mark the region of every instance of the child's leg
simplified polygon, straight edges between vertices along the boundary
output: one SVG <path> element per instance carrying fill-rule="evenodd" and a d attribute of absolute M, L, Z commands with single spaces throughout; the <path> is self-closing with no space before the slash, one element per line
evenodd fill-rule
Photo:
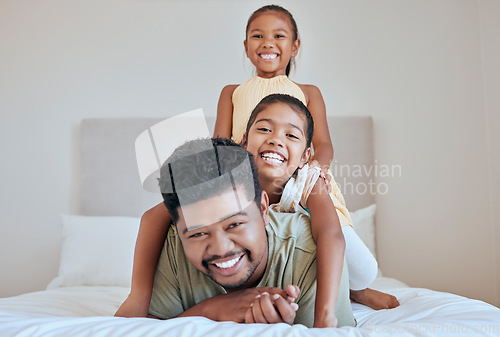
<path fill-rule="evenodd" d="M 400 304 L 396 297 L 392 295 L 375 290 L 373 289 L 368 288 L 361 290 L 357 291 L 351 290 L 350 295 L 351 300 L 365 305 L 375 310 L 390 309 L 398 307 Z"/>
<path fill-rule="evenodd" d="M 347 263 L 349 270 L 350 290 L 359 290 L 367 288 L 373 282 L 377 275 L 378 271 L 378 266 L 377 262 L 369 250 L 359 237 L 355 232 L 352 226 L 352 221 L 343 196 L 338 186 L 333 177 L 331 178 L 330 183 L 332 189 L 330 195 L 338 216 L 344 236 L 346 244 L 345 254 Z"/>
<path fill-rule="evenodd" d="M 345 255 L 349 271 L 350 290 L 361 290 L 367 288 L 376 278 L 378 271 L 378 264 L 377 262 L 367 247 L 362 241 L 351 226 L 343 226 L 342 229 L 346 244 Z"/>
<path fill-rule="evenodd" d="M 389 294 L 367 288 L 373 282 L 377 275 L 378 271 L 378 266 L 377 262 L 369 250 L 359 237 L 355 232 L 352 226 L 352 222 L 342 194 L 333 177 L 330 182 L 332 189 L 330 195 L 336 209 L 343 231 L 346 244 L 345 257 L 349 272 L 350 286 L 351 287 L 350 296 L 352 300 L 370 307 L 376 310 L 385 309 L 390 309 L 399 306 L 397 298 Z"/>

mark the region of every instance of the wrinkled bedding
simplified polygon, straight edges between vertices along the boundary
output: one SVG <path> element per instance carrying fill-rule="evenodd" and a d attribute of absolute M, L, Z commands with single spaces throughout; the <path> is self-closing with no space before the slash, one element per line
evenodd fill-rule
<path fill-rule="evenodd" d="M 396 296 L 402 304 L 399 308 L 377 311 L 356 303 L 352 304 L 354 314 L 358 322 L 358 327 L 345 327 L 338 329 L 309 329 L 301 325 L 290 326 L 285 324 L 266 325 L 262 324 L 239 324 L 231 322 L 216 322 L 200 317 L 177 318 L 165 321 L 145 318 L 120 318 L 112 316 L 129 292 L 127 287 L 105 287 L 91 286 L 67 287 L 30 293 L 8 298 L 0 298 L 0 337 L 19 336 L 95 336 L 99 337 L 124 336 L 191 336 L 195 337 L 230 336 L 257 336 L 261 337 L 300 336 L 426 336 L 500 336 L 500 309 L 483 302 L 447 293 L 418 288 L 410 288 L 396 280 L 382 277 L 377 279 L 373 287 L 381 289 Z"/>

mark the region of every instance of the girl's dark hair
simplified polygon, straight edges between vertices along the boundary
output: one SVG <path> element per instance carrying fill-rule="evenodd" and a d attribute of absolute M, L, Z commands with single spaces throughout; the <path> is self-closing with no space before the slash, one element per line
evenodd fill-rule
<path fill-rule="evenodd" d="M 307 107 L 298 99 L 290 95 L 286 94 L 272 94 L 263 98 L 257 105 L 252 112 L 250 116 L 247 124 L 246 131 L 245 143 L 247 142 L 249 131 L 251 127 L 255 121 L 260 112 L 272 104 L 281 103 L 285 104 L 289 106 L 298 114 L 304 117 L 306 121 L 306 141 L 307 147 L 311 147 L 314 129 L 314 122 L 311 114 Z"/>
<path fill-rule="evenodd" d="M 266 5 L 254 11 L 248 20 L 246 28 L 246 35 L 248 34 L 248 30 L 251 22 L 261 15 L 267 12 L 273 11 L 285 15 L 289 19 L 292 29 L 294 41 L 299 40 L 299 35 L 297 25 L 295 20 L 291 13 L 283 7 L 276 5 Z M 293 57 L 292 57 L 287 66 L 286 71 L 286 75 L 289 76 L 292 67 L 295 66 L 295 61 Z"/>

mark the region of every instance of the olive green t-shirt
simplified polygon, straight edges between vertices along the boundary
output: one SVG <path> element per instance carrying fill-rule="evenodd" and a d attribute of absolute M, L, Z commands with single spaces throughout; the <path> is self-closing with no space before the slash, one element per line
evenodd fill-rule
<path fill-rule="evenodd" d="M 269 250 L 268 262 L 263 276 L 257 287 L 277 287 L 284 290 L 288 284 L 297 285 L 301 291 L 297 301 L 299 308 L 296 314 L 295 322 L 312 328 L 314 320 L 314 307 L 316 291 L 316 245 L 312 237 L 309 218 L 299 213 L 278 213 L 270 211 L 270 223 L 266 227 Z M 185 256 L 181 242 L 177 234 L 175 226 L 170 226 L 156 271 L 151 302 L 149 310 L 150 314 L 162 319 L 174 318 L 196 304 L 214 296 L 226 293 L 225 289 L 191 265 Z M 339 290 L 336 311 L 339 326 L 356 326 L 349 298 L 348 275 L 345 262 Z"/>

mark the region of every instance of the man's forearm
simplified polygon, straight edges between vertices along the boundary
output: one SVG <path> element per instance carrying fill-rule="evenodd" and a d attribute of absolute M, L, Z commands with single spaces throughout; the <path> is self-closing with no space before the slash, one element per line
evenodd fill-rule
<path fill-rule="evenodd" d="M 199 316 L 208 318 L 213 320 L 218 321 L 216 313 L 219 310 L 216 310 L 216 305 L 215 303 L 215 307 L 210 305 L 210 303 L 206 303 L 209 301 L 213 299 L 212 297 L 211 299 L 209 299 L 199 303 L 183 312 L 177 317 L 182 317 Z M 207 307 L 211 307 L 211 310 L 207 310 Z M 222 296 L 224 295 L 220 295 L 218 296 Z"/>
<path fill-rule="evenodd" d="M 215 321 L 231 321 L 239 323 L 245 322 L 245 315 L 247 310 L 254 301 L 256 297 L 264 292 L 266 292 L 272 295 L 278 294 L 286 300 L 288 297 L 287 293 L 283 290 L 279 288 L 269 287 L 260 287 L 258 288 L 252 288 L 230 292 L 232 293 L 218 295 L 203 301 L 188 309 L 178 316 L 176 317 L 181 317 L 200 316 L 208 318 Z"/>

